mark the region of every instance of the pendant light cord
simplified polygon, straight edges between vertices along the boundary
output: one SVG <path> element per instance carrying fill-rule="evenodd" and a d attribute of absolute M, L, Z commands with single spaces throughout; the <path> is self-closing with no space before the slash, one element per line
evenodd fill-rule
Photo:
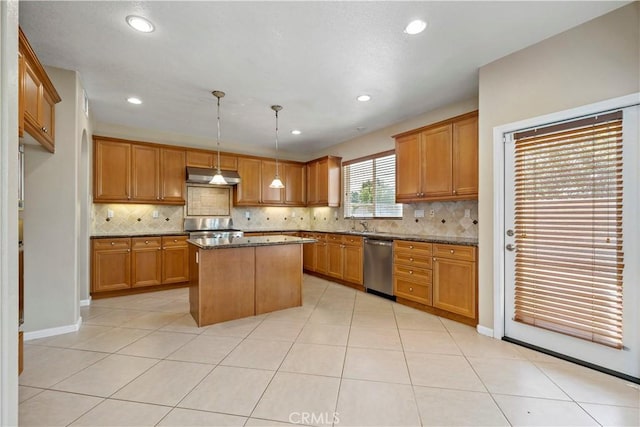
<path fill-rule="evenodd" d="M 278 154 L 278 110 L 275 111 L 276 121 L 276 137 L 275 141 L 276 149 L 276 178 L 279 178 L 279 173 Z"/>
<path fill-rule="evenodd" d="M 221 133 L 220 126 L 220 98 L 218 95 L 217 100 L 217 152 L 217 173 L 221 175 L 220 162 L 220 137 Z"/>

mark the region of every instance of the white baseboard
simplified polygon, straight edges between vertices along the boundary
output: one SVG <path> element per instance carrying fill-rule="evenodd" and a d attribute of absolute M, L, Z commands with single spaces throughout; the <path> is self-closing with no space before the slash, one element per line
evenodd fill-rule
<path fill-rule="evenodd" d="M 477 331 L 479 334 L 491 337 L 494 337 L 494 333 L 493 329 L 477 324 Z"/>
<path fill-rule="evenodd" d="M 64 334 L 78 331 L 82 322 L 82 317 L 79 317 L 77 322 L 74 324 L 58 327 L 39 330 L 27 332 L 24 333 L 24 341 L 27 341 L 42 338 Z"/>
<path fill-rule="evenodd" d="M 80 300 L 79 305 L 80 307 L 89 306 L 90 306 L 91 302 L 91 297 L 87 298 L 89 299 Z"/>

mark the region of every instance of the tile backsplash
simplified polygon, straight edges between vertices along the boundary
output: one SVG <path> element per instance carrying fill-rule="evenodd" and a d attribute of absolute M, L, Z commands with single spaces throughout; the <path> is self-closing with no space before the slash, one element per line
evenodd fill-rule
<path fill-rule="evenodd" d="M 369 229 L 382 232 L 391 232 L 404 234 L 450 236 L 478 238 L 478 205 L 476 201 L 460 201 L 458 202 L 434 202 L 403 205 L 403 218 L 395 220 L 367 220 Z M 305 229 L 323 231 L 334 231 L 354 229 L 361 230 L 360 220 L 343 219 L 341 208 L 240 207 L 230 209 L 235 228 L 246 230 L 289 230 Z M 182 231 L 185 207 L 178 206 L 131 204 L 93 204 L 92 235 L 152 232 L 171 232 Z M 425 217 L 414 218 L 415 210 L 424 210 Z M 107 221 L 108 210 L 113 211 L 113 217 Z M 154 211 L 158 212 L 158 219 L 153 218 Z M 430 210 L 434 210 L 434 217 L 430 216 Z M 464 215 L 468 209 L 469 217 Z"/>

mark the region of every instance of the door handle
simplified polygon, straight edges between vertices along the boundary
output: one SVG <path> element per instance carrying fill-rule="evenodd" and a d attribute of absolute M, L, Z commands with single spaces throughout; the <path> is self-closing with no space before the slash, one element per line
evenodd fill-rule
<path fill-rule="evenodd" d="M 511 244 L 507 244 L 505 248 L 507 249 L 505 250 L 511 251 L 515 251 L 516 248 L 515 245 Z"/>

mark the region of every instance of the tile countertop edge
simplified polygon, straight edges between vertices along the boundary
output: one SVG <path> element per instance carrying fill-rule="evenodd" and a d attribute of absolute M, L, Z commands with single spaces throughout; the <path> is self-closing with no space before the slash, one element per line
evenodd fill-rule
<path fill-rule="evenodd" d="M 90 239 L 111 238 L 125 238 L 148 237 L 175 236 L 187 236 L 190 234 L 188 232 L 180 231 L 168 231 L 166 232 L 151 232 L 129 233 L 117 234 L 111 233 L 99 234 L 95 234 L 91 235 Z"/>
<path fill-rule="evenodd" d="M 191 244 L 201 249 L 209 250 L 210 249 L 222 249 L 248 247 L 264 246 L 313 243 L 317 241 L 314 239 L 274 235 L 276 236 L 263 236 L 247 237 L 228 239 L 188 239 L 187 243 Z"/>

